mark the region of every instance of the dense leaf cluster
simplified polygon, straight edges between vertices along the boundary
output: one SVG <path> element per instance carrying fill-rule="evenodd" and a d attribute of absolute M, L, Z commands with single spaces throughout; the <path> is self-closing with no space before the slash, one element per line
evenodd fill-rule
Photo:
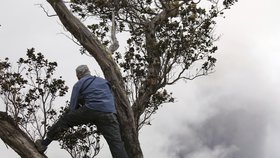
<path fill-rule="evenodd" d="M 83 126 L 78 126 L 71 128 L 64 133 L 60 140 L 62 148 L 68 151 L 73 158 L 92 158 L 96 156 L 99 152 L 100 150 L 100 135 L 96 129 L 96 125 L 81 125 Z"/>
<path fill-rule="evenodd" d="M 55 72 L 58 64 L 55 62 L 48 61 L 42 53 L 35 53 L 35 48 L 27 49 L 26 58 L 19 58 L 15 66 L 12 65 L 8 58 L 0 59 L 0 94 L 4 104 L 6 113 L 10 114 L 17 125 L 27 133 L 29 137 L 33 140 L 40 138 L 45 138 L 47 130 L 59 117 L 67 112 L 68 106 L 58 108 L 55 104 L 55 99 L 58 97 L 63 97 L 68 92 L 68 88 L 61 76 L 57 78 L 55 77 Z M 59 138 L 61 146 L 70 153 L 72 157 L 78 158 L 87 157 L 94 157 L 99 151 L 99 135 L 95 126 L 78 126 L 70 129 L 63 134 Z"/>
<path fill-rule="evenodd" d="M 215 21 L 218 16 L 222 16 L 225 9 L 229 9 L 237 0 L 225 0 L 221 2 L 213 0 L 202 1 L 184 0 L 169 0 L 167 1 L 155 0 L 71 0 L 71 7 L 73 12 L 90 23 L 89 28 L 95 36 L 107 46 L 110 41 L 110 29 L 112 22 L 112 15 L 115 15 L 115 21 L 119 34 L 127 36 L 121 40 L 127 40 L 121 43 L 125 46 L 125 50 L 121 52 L 112 52 L 123 73 L 123 78 L 127 85 L 127 90 L 130 95 L 132 105 L 142 105 L 142 107 L 135 108 L 140 114 L 145 113 L 145 116 L 155 112 L 155 110 L 148 110 L 152 105 L 156 105 L 151 109 L 157 109 L 158 105 L 167 102 L 174 101 L 169 97 L 172 93 L 165 92 L 170 95 L 163 97 L 158 95 L 165 86 L 173 84 L 182 79 L 191 80 L 199 76 L 207 75 L 208 73 L 213 71 L 216 61 L 213 55 L 218 49 L 214 44 L 217 39 L 214 34 L 216 22 Z M 144 102 L 136 102 L 141 100 L 147 100 Z M 140 99 L 149 96 L 149 99 Z M 144 107 L 148 108 L 146 111 Z"/>
<path fill-rule="evenodd" d="M 56 97 L 61 97 L 65 95 L 69 88 L 65 85 L 65 81 L 61 78 L 63 77 L 55 78 L 53 76 L 58 63 L 54 62 L 50 62 L 46 59 L 42 53 L 35 54 L 35 50 L 32 48 L 27 50 L 26 58 L 19 58 L 16 69 L 13 67 L 8 58 L 0 62 L 1 64 L 1 85 L 0 92 L 5 105 L 6 105 L 6 112 L 13 116 L 13 117 L 18 124 L 27 131 L 31 138 L 35 139 L 37 136 L 44 137 L 45 135 L 46 129 L 49 125 L 51 119 L 55 117 L 58 113 L 54 110 L 53 103 Z"/>

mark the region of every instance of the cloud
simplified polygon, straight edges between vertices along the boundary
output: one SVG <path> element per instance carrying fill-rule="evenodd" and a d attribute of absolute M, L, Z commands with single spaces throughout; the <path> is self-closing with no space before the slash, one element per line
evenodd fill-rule
<path fill-rule="evenodd" d="M 177 158 L 246 158 L 250 157 L 257 158 L 264 158 L 264 147 L 266 135 L 266 129 L 267 121 L 266 114 L 256 108 L 235 108 L 237 109 L 226 108 L 222 105 L 233 106 L 236 104 L 240 104 L 245 100 L 234 101 L 231 103 L 219 99 L 212 103 L 212 108 L 215 108 L 215 112 L 210 115 L 200 122 L 185 121 L 181 123 L 181 128 L 175 132 L 170 137 L 170 144 L 167 150 L 170 157 Z"/>
<path fill-rule="evenodd" d="M 275 84 L 271 82 L 267 77 L 273 70 L 268 73 L 269 64 L 265 65 L 263 61 L 267 58 L 255 52 L 243 54 L 250 51 L 245 47 L 239 44 L 240 52 L 234 52 L 229 49 L 229 54 L 225 54 L 221 59 L 216 72 L 204 79 L 196 81 L 188 86 L 194 94 L 192 100 L 186 96 L 187 94 L 183 93 L 188 100 L 184 100 L 185 107 L 179 111 L 185 111 L 186 115 L 193 113 L 197 113 L 192 118 L 185 116 L 185 119 L 178 120 L 172 119 L 177 124 L 178 128 L 170 133 L 169 138 L 169 145 L 161 150 L 167 151 L 168 157 L 177 158 L 266 158 L 267 150 L 268 127 L 270 123 L 271 118 L 270 114 L 277 109 L 275 105 L 280 102 L 276 95 L 278 90 L 274 88 Z M 186 106 L 186 102 L 190 106 Z M 272 129 L 279 131 L 279 129 Z"/>

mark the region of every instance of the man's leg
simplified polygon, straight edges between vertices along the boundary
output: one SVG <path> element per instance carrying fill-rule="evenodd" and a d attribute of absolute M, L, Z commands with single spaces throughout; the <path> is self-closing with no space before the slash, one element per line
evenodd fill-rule
<path fill-rule="evenodd" d="M 37 148 L 40 152 L 44 152 L 49 144 L 53 141 L 51 140 L 56 140 L 60 138 L 62 133 L 69 128 L 77 125 L 86 124 L 93 119 L 89 116 L 88 115 L 88 110 L 86 107 L 82 107 L 78 109 L 77 110 L 66 113 L 58 119 L 58 121 L 52 125 L 49 129 L 47 133 L 47 138 L 43 140 L 37 140 L 35 143 L 37 147 Z"/>
<path fill-rule="evenodd" d="M 47 133 L 47 138 L 54 140 L 55 140 L 59 139 L 61 134 L 66 130 L 71 127 L 78 125 L 89 123 L 89 118 L 87 117 L 87 113 L 88 113 L 86 108 L 82 107 L 74 111 L 71 111 L 65 114 L 61 117 L 60 116 L 59 120 L 50 127 Z"/>
<path fill-rule="evenodd" d="M 128 158 L 128 156 L 125 149 L 124 144 L 121 138 L 120 130 L 119 125 L 117 118 L 115 114 L 105 114 L 99 118 L 98 119 L 97 127 L 106 140 L 109 146 L 113 158 Z"/>

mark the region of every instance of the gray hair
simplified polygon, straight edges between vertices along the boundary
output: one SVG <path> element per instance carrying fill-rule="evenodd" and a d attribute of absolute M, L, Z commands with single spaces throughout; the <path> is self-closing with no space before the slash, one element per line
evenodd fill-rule
<path fill-rule="evenodd" d="M 79 79 L 80 79 L 85 76 L 88 75 L 92 74 L 91 73 L 87 65 L 81 65 L 77 67 L 76 70 L 76 75 L 78 78 Z"/>

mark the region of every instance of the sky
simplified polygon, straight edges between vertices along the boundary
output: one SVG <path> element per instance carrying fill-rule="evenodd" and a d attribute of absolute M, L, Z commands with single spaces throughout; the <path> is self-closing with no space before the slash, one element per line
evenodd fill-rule
<path fill-rule="evenodd" d="M 165 104 L 153 118 L 152 125 L 144 127 L 140 132 L 140 142 L 145 158 L 270 158 L 280 157 L 279 143 L 280 135 L 280 101 L 279 97 L 280 75 L 280 47 L 278 43 L 280 39 L 279 1 L 273 0 L 241 0 L 225 13 L 226 18 L 218 20 L 216 32 L 221 37 L 217 43 L 219 49 L 216 55 L 217 59 L 215 73 L 192 81 L 180 82 L 168 89 L 172 91 L 177 102 L 170 104 Z M 47 58 L 58 62 L 58 75 L 62 75 L 70 87 L 77 81 L 73 70 L 80 64 L 88 64 L 93 72 L 102 75 L 93 58 L 79 54 L 77 45 L 62 34 L 64 30 L 56 17 L 48 17 L 37 4 L 42 3 L 52 12 L 51 6 L 41 0 L 12 0 L 0 2 L 0 58 L 8 57 L 13 61 L 25 55 L 27 48 L 34 47 L 36 51 L 44 53 Z M 52 143 L 47 151 L 47 155 L 52 158 L 67 157 L 65 152 L 58 147 L 57 143 Z M 18 158 L 12 149 L 8 149 L 0 140 L 0 152 L 3 157 Z M 98 157 L 111 157 L 104 139 L 102 143 L 103 149 Z"/>

